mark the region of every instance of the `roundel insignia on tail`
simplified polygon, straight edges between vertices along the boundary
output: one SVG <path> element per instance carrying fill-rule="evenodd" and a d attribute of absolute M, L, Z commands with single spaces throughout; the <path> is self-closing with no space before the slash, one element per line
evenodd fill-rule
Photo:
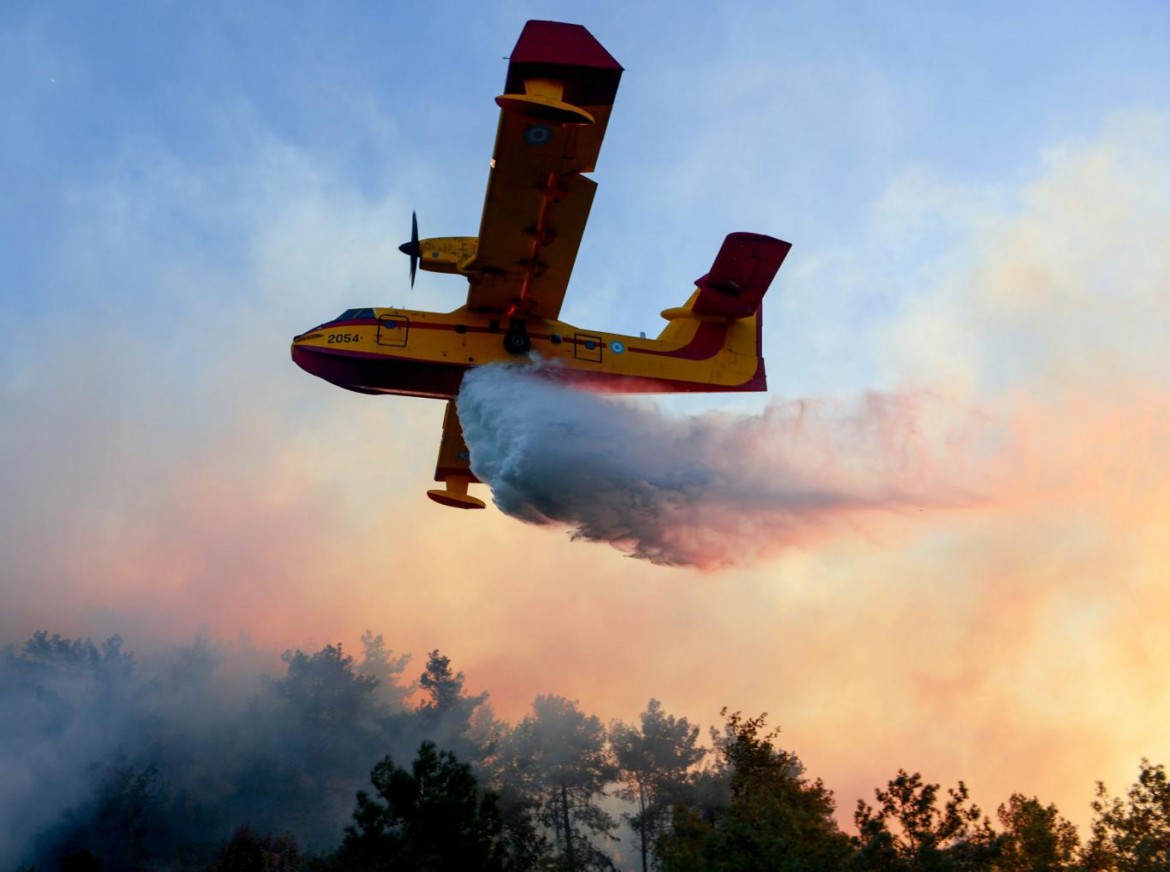
<path fill-rule="evenodd" d="M 524 139 L 530 145 L 536 146 L 543 145 L 551 139 L 552 135 L 551 129 L 547 125 L 538 124 L 528 127 L 524 132 Z"/>

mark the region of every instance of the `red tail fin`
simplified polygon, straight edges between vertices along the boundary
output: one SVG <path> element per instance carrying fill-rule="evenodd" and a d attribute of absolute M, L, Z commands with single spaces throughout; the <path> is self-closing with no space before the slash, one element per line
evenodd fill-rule
<path fill-rule="evenodd" d="M 749 317 L 757 312 L 763 297 L 791 247 L 790 243 L 761 234 L 737 232 L 727 236 L 709 272 L 695 282 L 700 291 L 693 305 L 693 313 L 702 316 L 723 316 L 737 319 Z"/>

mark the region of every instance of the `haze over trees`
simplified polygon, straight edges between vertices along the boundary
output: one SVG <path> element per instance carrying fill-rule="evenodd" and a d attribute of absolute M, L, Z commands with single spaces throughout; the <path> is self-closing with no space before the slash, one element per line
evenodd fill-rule
<path fill-rule="evenodd" d="M 666 834 L 673 809 L 676 805 L 685 807 L 695 794 L 691 787 L 691 773 L 707 754 L 707 750 L 698 745 L 699 728 L 684 717 L 680 718 L 665 713 L 659 701 L 651 698 L 637 728 L 618 721 L 611 726 L 609 736 L 611 750 L 622 784 L 615 794 L 634 804 L 634 810 L 623 814 L 633 833 L 643 872 L 648 870 L 659 838 Z"/>
<path fill-rule="evenodd" d="M 345 870 L 761 870 L 1157 870 L 1170 868 L 1170 787 L 1164 766 L 1141 760 L 1136 783 L 1120 796 L 1098 783 L 1091 828 L 1085 840 L 1053 805 L 1017 792 L 997 807 L 994 820 L 972 803 L 963 782 L 947 789 L 905 769 L 856 805 L 848 828 L 829 787 L 809 772 L 764 717 L 727 711 L 704 745 L 699 726 L 651 698 L 636 724 L 604 723 L 561 695 L 541 694 L 517 724 L 495 718 L 486 693 L 468 694 L 449 658 L 435 649 L 412 680 L 409 656 L 393 654 L 380 635 L 364 634 L 360 661 L 338 645 L 285 652 L 281 676 L 244 678 L 206 638 L 143 663 L 115 636 L 101 643 L 38 632 L 22 644 L 7 646 L 0 662 L 0 868 L 51 870 L 188 870 L 298 872 Z"/>

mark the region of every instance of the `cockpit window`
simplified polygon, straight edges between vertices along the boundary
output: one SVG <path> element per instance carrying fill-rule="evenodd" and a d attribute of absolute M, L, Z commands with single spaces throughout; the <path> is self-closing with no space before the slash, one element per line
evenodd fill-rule
<path fill-rule="evenodd" d="M 373 319 L 375 316 L 372 308 L 355 308 L 346 310 L 334 320 L 338 322 L 368 319 Z"/>

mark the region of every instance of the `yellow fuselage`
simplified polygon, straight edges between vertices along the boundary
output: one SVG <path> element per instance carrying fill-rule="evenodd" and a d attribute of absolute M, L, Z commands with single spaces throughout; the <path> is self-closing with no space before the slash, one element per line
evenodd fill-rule
<path fill-rule="evenodd" d="M 463 307 L 447 314 L 387 308 L 350 310 L 340 317 L 294 338 L 291 357 L 303 369 L 337 385 L 360 392 L 409 395 L 448 399 L 455 398 L 467 369 L 494 362 L 530 363 L 543 360 L 550 375 L 596 390 L 620 392 L 706 392 L 766 390 L 763 358 L 759 356 L 759 315 L 744 319 L 706 318 L 694 315 L 687 306 L 664 313 L 671 321 L 657 339 L 583 330 L 558 320 L 532 319 L 514 323 L 493 313 L 476 313 Z"/>

